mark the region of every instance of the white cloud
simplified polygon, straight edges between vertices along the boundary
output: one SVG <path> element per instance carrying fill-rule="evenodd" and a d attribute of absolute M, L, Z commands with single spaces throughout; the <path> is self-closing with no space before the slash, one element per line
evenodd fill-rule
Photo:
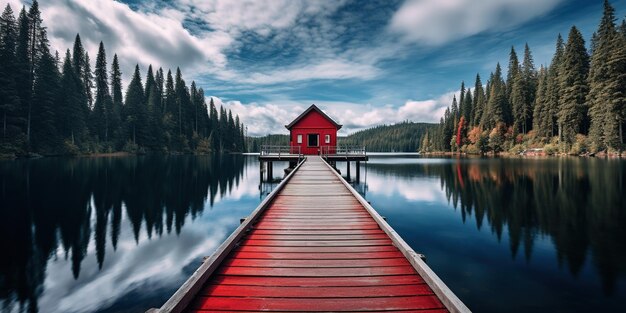
<path fill-rule="evenodd" d="M 513 27 L 547 13 L 563 0 L 483 0 L 479 1 L 471 0 L 412 0 L 403 4 L 393 17 L 390 24 L 390 30 L 404 35 L 407 40 L 430 45 L 437 45 L 490 30 L 497 31 Z"/>
<path fill-rule="evenodd" d="M 101 40 L 104 42 L 110 63 L 114 53 L 118 54 L 125 76 L 130 76 L 134 63 L 139 63 L 144 71 L 148 64 L 170 68 L 180 67 L 188 72 L 192 72 L 199 66 L 203 67 L 209 62 L 221 64 L 226 62 L 226 57 L 219 49 L 224 46 L 230 44 L 229 39 L 216 32 L 203 37 L 193 36 L 181 25 L 185 17 L 181 12 L 171 9 L 164 9 L 157 12 L 148 12 L 134 11 L 123 3 L 106 0 L 49 0 L 41 3 L 44 22 L 48 28 L 52 47 L 61 51 L 71 47 L 76 33 L 80 33 L 84 45 L 94 61 L 98 45 Z"/>
<path fill-rule="evenodd" d="M 157 7 L 151 2 L 140 3 L 139 10 L 134 10 L 124 3 L 107 0 L 48 0 L 40 4 L 45 25 L 48 29 L 52 48 L 63 54 L 66 49 L 71 48 L 76 34 L 80 33 L 83 44 L 94 62 L 100 40 L 104 42 L 110 63 L 114 53 L 119 55 L 125 82 L 132 74 L 135 64 L 139 63 L 144 74 L 149 63 L 165 69 L 180 67 L 188 79 L 198 78 L 205 74 L 236 84 L 250 84 L 257 85 L 283 83 L 295 80 L 328 79 L 371 78 L 379 73 L 370 61 L 354 60 L 352 56 L 340 57 L 332 47 L 332 40 L 339 30 L 334 28 L 328 17 L 345 3 L 345 1 L 322 2 L 318 1 L 288 0 L 231 1 L 227 0 L 202 1 L 196 0 L 176 0 L 163 7 Z M 287 40 L 286 36 L 294 36 L 305 56 L 290 66 L 263 67 L 252 63 L 243 70 L 229 66 L 228 55 L 248 44 L 242 38 L 249 31 L 263 38 L 273 33 L 276 37 L 269 44 Z M 17 14 L 23 4 L 29 5 L 29 1 L 9 0 Z M 190 21 L 201 24 L 199 30 L 183 24 Z M 305 27 L 302 22 L 316 20 L 316 27 Z"/>
<path fill-rule="evenodd" d="M 296 117 L 300 113 L 307 107 L 290 102 L 279 105 L 270 103 L 264 104 L 253 103 L 245 104 L 239 101 L 223 101 L 219 98 L 213 97 L 216 106 L 223 106 L 228 109 L 232 110 L 233 114 L 238 115 L 247 128 L 248 134 L 254 136 L 261 136 L 269 134 L 279 134 L 277 133 L 287 134 L 287 130 L 283 127 Z"/>
<path fill-rule="evenodd" d="M 346 79 L 350 78 L 361 79 L 366 79 L 375 77 L 379 71 L 376 67 L 368 64 L 359 64 L 344 60 L 334 59 L 329 60 L 324 60 L 316 64 L 309 64 L 291 68 L 275 70 L 267 73 L 253 73 L 247 76 L 243 74 L 238 83 L 263 84 L 269 84 L 318 79 Z"/>
<path fill-rule="evenodd" d="M 202 20 L 209 24 L 211 28 L 231 33 L 237 33 L 243 31 L 253 31 L 262 34 L 274 29 L 284 29 L 292 26 L 303 16 L 309 16 L 324 13 L 330 13 L 340 7 L 344 1 L 334 1 L 330 2 L 320 1 L 285 0 L 259 0 L 255 1 L 247 0 L 243 1 L 217 0 L 208 1 L 204 0 L 176 0 L 174 5 L 182 10 L 189 11 L 192 16 Z"/>
<path fill-rule="evenodd" d="M 387 105 L 383 106 L 345 102 L 338 102 L 307 100 L 303 101 L 282 100 L 272 101 L 265 103 L 251 103 L 245 104 L 239 101 L 224 101 L 218 97 L 213 97 L 216 105 L 223 105 L 228 109 L 232 110 L 233 114 L 237 114 L 248 128 L 248 134 L 252 136 L 261 136 L 269 134 L 285 134 L 289 132 L 283 127 L 290 122 L 312 104 L 315 104 L 339 123 L 344 125 L 340 132 L 345 135 L 363 129 L 382 124 L 392 124 L 404 121 L 426 122 L 437 123 L 445 110 L 451 103 L 455 92 L 449 92 L 435 99 L 424 100 L 420 101 L 408 100 L 402 105 L 398 106 Z"/>

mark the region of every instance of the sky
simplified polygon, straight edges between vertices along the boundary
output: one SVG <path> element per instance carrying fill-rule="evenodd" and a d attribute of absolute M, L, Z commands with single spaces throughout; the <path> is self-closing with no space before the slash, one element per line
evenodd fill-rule
<path fill-rule="evenodd" d="M 339 133 L 345 135 L 364 128 L 405 121 L 438 122 L 463 81 L 472 86 L 477 73 L 486 81 L 498 61 L 505 66 L 512 46 L 521 57 L 526 42 L 530 47 L 537 67 L 550 62 L 558 33 L 567 36 L 571 26 L 576 25 L 588 41 L 598 25 L 602 12 L 602 0 L 386 0 L 374 1 L 352 0 L 95 0 L 47 0 L 40 3 L 52 48 L 62 52 L 71 47 L 78 32 L 94 63 L 99 42 L 103 40 L 110 63 L 115 52 L 120 58 L 126 85 L 136 63 L 145 75 L 149 64 L 166 69 L 180 67 L 188 84 L 193 80 L 205 90 L 205 94 L 240 116 L 251 136 L 288 132 L 283 126 L 314 103 L 345 127 Z M 626 0 L 611 0 L 620 21 L 626 15 Z M 31 0 L 0 0 L 3 7 L 9 2 L 16 12 L 23 5 L 30 6 Z"/>

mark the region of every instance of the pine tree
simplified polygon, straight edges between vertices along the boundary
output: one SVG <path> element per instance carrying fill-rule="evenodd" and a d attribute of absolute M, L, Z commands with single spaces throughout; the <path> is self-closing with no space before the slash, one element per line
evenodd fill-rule
<path fill-rule="evenodd" d="M 57 132 L 55 125 L 56 120 L 55 111 L 56 106 L 55 99 L 57 98 L 59 86 L 59 75 L 56 61 L 49 51 L 47 38 L 45 29 L 39 28 L 39 32 L 34 36 L 38 41 L 35 49 L 38 55 L 35 59 L 37 63 L 34 67 L 37 73 L 36 78 L 33 83 L 33 88 L 29 111 L 29 124 L 28 129 L 32 130 L 30 141 L 32 151 L 36 151 L 39 153 L 52 153 L 57 151 L 61 143 L 58 139 Z M 38 16 L 37 10 L 33 16 Z"/>
<path fill-rule="evenodd" d="M 91 90 L 88 91 L 86 87 L 89 85 L 91 86 L 93 82 L 88 82 L 86 78 L 91 78 L 91 73 L 85 73 L 88 69 L 85 57 L 86 53 L 84 49 L 79 35 L 77 33 L 72 52 L 72 57 L 71 64 L 74 70 L 75 77 L 79 80 L 79 84 L 76 88 L 77 96 L 74 100 L 79 102 L 74 108 L 79 111 L 75 113 L 81 115 L 81 119 L 84 124 L 90 112 L 90 106 L 88 97 L 91 93 Z M 86 135 L 81 132 L 80 136 Z M 74 143 L 74 137 L 71 142 Z"/>
<path fill-rule="evenodd" d="M 18 36 L 16 21 L 11 7 L 8 4 L 0 17 L 0 109 L 2 128 L 2 142 L 8 141 L 9 129 L 13 124 L 17 129 L 16 121 L 18 121 L 20 101 L 18 94 L 17 86 L 13 75 L 16 71 L 17 62 L 16 53 L 15 55 Z"/>
<path fill-rule="evenodd" d="M 502 73 L 500 64 L 498 63 L 490 81 L 489 96 L 486 109 L 482 117 L 481 125 L 485 126 L 487 129 L 491 129 L 495 127 L 497 123 L 504 123 L 505 119 L 506 93 L 506 89 L 505 84 L 502 78 Z"/>
<path fill-rule="evenodd" d="M 161 108 L 161 94 L 157 84 L 157 81 L 153 73 L 152 67 L 150 64 L 148 71 L 145 90 L 146 96 L 146 101 L 148 120 L 148 146 L 153 150 L 161 150 L 165 148 L 162 144 L 163 136 L 163 128 L 161 124 L 162 119 Z"/>
<path fill-rule="evenodd" d="M 199 87 L 198 92 L 196 99 L 198 99 L 200 107 L 199 106 L 200 116 L 200 135 L 207 139 L 210 134 L 210 122 L 209 111 L 206 102 L 204 89 Z"/>
<path fill-rule="evenodd" d="M 91 132 L 95 137 L 97 141 L 103 140 L 108 142 L 109 138 L 111 124 L 110 120 L 112 107 L 112 101 L 109 86 L 106 53 L 103 42 L 100 42 L 95 68 L 95 81 L 96 93 L 93 113 L 93 117 L 90 124 L 92 128 Z"/>
<path fill-rule="evenodd" d="M 79 145 L 80 141 L 84 138 L 86 127 L 86 123 L 83 108 L 82 108 L 84 96 L 82 92 L 83 85 L 78 73 L 76 73 L 69 50 L 67 50 L 65 60 L 63 66 L 62 77 L 60 83 L 60 91 L 56 102 L 57 108 L 57 115 L 56 117 L 58 130 L 63 139 L 70 140 L 72 145 Z"/>
<path fill-rule="evenodd" d="M 560 79 L 560 87 L 561 93 L 558 117 L 558 121 L 560 132 L 560 136 L 569 149 L 575 140 L 575 135 L 580 132 L 585 112 L 586 99 L 589 88 L 587 84 L 587 75 L 589 68 L 589 59 L 582 34 L 578 31 L 576 27 L 572 27 L 568 39 L 563 56 Z"/>
<path fill-rule="evenodd" d="M 523 133 L 527 133 L 532 125 L 532 121 L 533 105 L 535 101 L 535 97 L 537 88 L 537 73 L 534 64 L 533 58 L 528 44 L 525 45 L 524 57 L 521 74 L 523 82 L 523 88 L 524 102 L 519 116 L 521 123 Z"/>
<path fill-rule="evenodd" d="M 512 101 L 511 96 L 513 92 L 513 88 L 514 82 L 518 75 L 520 75 L 521 70 L 518 57 L 514 47 L 511 47 L 511 50 L 509 54 L 509 61 L 507 77 L 506 82 L 506 94 L 508 101 Z"/>
<path fill-rule="evenodd" d="M 193 106 L 193 132 L 198 135 L 198 129 L 199 115 L 200 109 L 199 107 L 200 105 L 198 97 L 198 92 L 195 81 L 192 81 L 190 90 L 191 102 Z"/>
<path fill-rule="evenodd" d="M 526 87 L 523 75 L 520 73 L 514 77 L 512 83 L 511 81 L 512 86 L 511 95 L 510 93 L 509 101 L 512 107 L 513 113 L 513 123 L 515 131 L 524 133 L 524 110 L 526 99 Z"/>
<path fill-rule="evenodd" d="M 125 123 L 128 136 L 127 138 L 131 140 L 133 144 L 141 145 L 145 144 L 142 134 L 148 130 L 143 128 L 145 125 L 144 94 L 139 67 L 139 65 L 136 65 L 132 79 L 128 87 L 124 104 L 123 114 L 122 115 Z"/>
<path fill-rule="evenodd" d="M 560 83 L 560 74 L 564 51 L 564 42 L 560 33 L 557 38 L 556 50 L 551 63 L 548 69 L 548 73 L 546 85 L 547 91 L 546 100 L 547 126 L 547 132 L 548 136 L 553 137 L 558 134 L 557 120 L 557 116 L 560 105 L 559 103 L 561 94 Z"/>
<path fill-rule="evenodd" d="M 148 67 L 148 69 L 146 77 L 145 89 L 146 95 L 148 95 L 151 89 L 156 87 L 156 82 L 153 70 L 151 63 Z M 146 103 L 147 101 L 147 96 L 146 98 Z"/>
<path fill-rule="evenodd" d="M 235 151 L 241 152 L 245 152 L 245 140 L 243 130 L 243 126 L 240 121 L 239 115 L 235 115 L 235 123 L 236 133 L 235 135 L 237 139 L 237 144 L 236 142 L 237 150 Z"/>
<path fill-rule="evenodd" d="M 233 112 L 230 110 L 228 110 L 228 122 L 226 134 L 226 142 L 228 143 L 227 148 L 228 151 L 236 151 L 235 142 L 236 134 L 235 125 L 235 121 L 233 118 Z"/>
<path fill-rule="evenodd" d="M 91 110 L 94 106 L 93 98 L 93 94 L 94 82 L 93 84 L 94 77 L 91 68 L 90 58 L 88 52 L 85 52 L 84 59 L 84 68 L 82 74 L 83 87 L 87 104 L 87 108 Z"/>
<path fill-rule="evenodd" d="M 609 65 L 612 70 L 607 88 L 610 100 L 608 113 L 606 117 L 607 121 L 605 132 L 607 139 L 606 144 L 615 149 L 622 151 L 624 147 L 624 131 L 626 120 L 626 22 L 623 21 L 618 32 L 614 38 L 612 45 L 612 52 L 608 58 Z"/>
<path fill-rule="evenodd" d="M 193 111 L 190 94 L 182 75 L 180 68 L 177 68 L 175 82 L 176 110 L 175 115 L 174 115 L 177 127 L 177 143 L 179 151 L 186 151 L 188 148 L 188 140 L 192 137 L 193 123 Z"/>
<path fill-rule="evenodd" d="M 27 11 L 23 6 L 18 19 L 18 37 L 16 49 L 16 63 L 14 76 L 18 95 L 20 99 L 19 118 L 19 122 L 21 125 L 21 132 L 26 133 L 26 120 L 28 113 L 28 108 L 30 104 L 30 99 L 32 95 L 32 89 L 33 85 L 31 80 L 30 71 L 29 55 L 30 39 L 30 28 Z"/>
<path fill-rule="evenodd" d="M 452 147 L 451 142 L 455 132 L 456 126 L 456 119 L 457 103 L 457 99 L 454 95 L 452 104 L 450 108 L 446 109 L 444 116 L 443 134 L 442 141 L 442 145 L 445 151 L 451 151 Z"/>
<path fill-rule="evenodd" d="M 35 73 L 36 65 L 38 65 L 40 60 L 45 53 L 43 49 L 47 49 L 47 41 L 45 29 L 42 26 L 41 14 L 37 0 L 34 0 L 30 8 L 27 16 L 28 26 L 28 50 L 27 54 L 29 70 L 28 87 L 29 93 L 34 91 Z M 28 99 L 26 118 L 26 130 L 27 142 L 30 142 L 31 138 L 31 134 L 33 103 L 33 99 L 34 95 L 31 94 Z"/>
<path fill-rule="evenodd" d="M 163 93 L 164 81 L 163 72 L 162 68 L 160 68 L 155 71 L 154 80 L 154 82 L 155 88 L 161 99 L 163 98 Z M 159 102 L 161 106 L 162 104 L 162 100 L 160 100 Z M 162 112 L 162 107 L 160 107 L 160 108 Z"/>
<path fill-rule="evenodd" d="M 473 111 L 473 106 L 472 108 L 473 103 L 471 91 L 468 88 L 463 99 L 462 108 L 463 115 L 461 115 L 465 117 L 466 127 L 470 123 L 468 122 L 472 120 L 473 116 L 472 117 Z"/>
<path fill-rule="evenodd" d="M 589 137 L 592 143 L 592 150 L 597 150 L 607 147 L 615 148 L 617 135 L 618 123 L 611 106 L 613 93 L 609 88 L 613 76 L 614 78 L 614 70 L 609 63 L 609 59 L 613 51 L 613 47 L 617 33 L 615 23 L 615 17 L 614 8 L 605 0 L 604 5 L 604 10 L 594 43 L 589 75 L 589 84 L 590 88 L 588 101 L 590 105 L 589 111 L 590 121 Z"/>
<path fill-rule="evenodd" d="M 214 100 L 211 96 L 210 103 L 210 107 L 209 111 L 210 115 L 210 119 L 209 128 L 210 126 L 209 137 L 210 138 L 209 142 L 213 150 L 217 150 L 219 146 L 218 137 L 219 132 L 218 127 L 219 122 L 218 119 L 218 113 L 216 107 L 214 103 Z"/>
<path fill-rule="evenodd" d="M 537 94 L 535 100 L 534 110 L 533 115 L 533 129 L 537 134 L 538 137 L 542 138 L 546 138 L 551 136 L 550 123 L 550 118 L 547 105 L 548 105 L 548 74 L 546 69 L 542 65 L 539 70 L 538 79 L 538 83 Z"/>
<path fill-rule="evenodd" d="M 459 107 L 456 96 L 453 97 L 453 102 L 451 107 L 451 111 L 452 127 L 453 134 L 455 129 L 456 130 L 458 122 L 460 116 L 460 112 Z"/>
<path fill-rule="evenodd" d="M 462 81 L 459 96 L 459 117 L 467 115 L 466 114 L 466 112 L 464 112 L 464 108 L 463 106 L 465 102 L 464 100 L 465 94 L 465 85 L 464 81 Z"/>
<path fill-rule="evenodd" d="M 485 93 L 483 88 L 481 79 L 479 74 L 477 74 L 475 82 L 473 102 L 473 116 L 471 126 L 479 125 L 483 114 L 484 109 L 486 105 Z"/>
<path fill-rule="evenodd" d="M 106 135 L 109 141 L 116 141 L 116 145 L 120 146 L 127 139 L 123 137 L 121 129 L 122 128 L 121 113 L 123 107 L 122 82 L 122 75 L 120 68 L 117 54 L 115 54 L 111 66 L 111 95 L 112 101 L 110 102 L 110 106 L 106 111 L 110 125 L 108 129 L 110 133 Z"/>
<path fill-rule="evenodd" d="M 228 135 L 228 119 L 227 114 L 225 109 L 222 104 L 222 106 L 220 106 L 219 122 L 218 132 L 217 132 L 219 143 L 219 151 L 222 152 L 226 150 L 224 149 L 228 149 L 229 140 Z"/>
<path fill-rule="evenodd" d="M 85 61 L 84 57 L 85 55 L 85 51 L 82 45 L 82 42 L 79 34 L 76 34 L 72 52 L 72 65 L 77 76 L 82 79 L 85 66 Z"/>

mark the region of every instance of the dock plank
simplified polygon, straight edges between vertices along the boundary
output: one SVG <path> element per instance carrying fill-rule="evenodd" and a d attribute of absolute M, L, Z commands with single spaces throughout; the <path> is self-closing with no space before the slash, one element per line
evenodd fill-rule
<path fill-rule="evenodd" d="M 372 298 L 328 298 L 321 302 L 319 299 L 303 298 L 252 298 L 230 297 L 199 297 L 192 307 L 207 310 L 220 310 L 285 311 L 310 312 L 323 312 L 327 311 L 340 312 L 368 311 L 377 310 L 391 311 L 395 310 L 428 309 L 439 309 L 444 307 L 436 296 L 429 295 L 426 296 L 386 297 Z"/>
<path fill-rule="evenodd" d="M 425 284 L 396 285 L 388 286 L 363 286 L 312 288 L 302 288 L 266 286 L 234 285 L 216 284 L 212 284 L 202 291 L 203 296 L 237 297 L 244 294 L 250 297 L 275 298 L 359 298 L 382 297 L 412 296 L 425 295 L 433 295 L 432 290 Z"/>
<path fill-rule="evenodd" d="M 379 224 L 337 176 L 318 157 L 309 157 L 277 194 L 262 214 L 251 223 L 247 233 L 229 253 L 207 280 L 188 305 L 186 312 L 254 312 L 265 311 L 298 312 L 407 312 L 440 313 L 449 312 L 426 280 L 422 277 Z"/>

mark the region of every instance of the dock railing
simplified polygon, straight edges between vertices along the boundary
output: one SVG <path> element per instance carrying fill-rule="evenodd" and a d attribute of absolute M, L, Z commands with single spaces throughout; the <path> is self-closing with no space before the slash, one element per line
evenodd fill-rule
<path fill-rule="evenodd" d="M 367 156 L 366 148 L 363 146 L 322 146 L 320 150 L 322 158 L 328 155 L 341 156 Z"/>
<path fill-rule="evenodd" d="M 277 157 L 286 156 L 298 156 L 298 160 L 301 160 L 303 157 L 300 146 L 276 145 L 262 145 L 260 151 L 260 156 L 279 156 Z"/>

